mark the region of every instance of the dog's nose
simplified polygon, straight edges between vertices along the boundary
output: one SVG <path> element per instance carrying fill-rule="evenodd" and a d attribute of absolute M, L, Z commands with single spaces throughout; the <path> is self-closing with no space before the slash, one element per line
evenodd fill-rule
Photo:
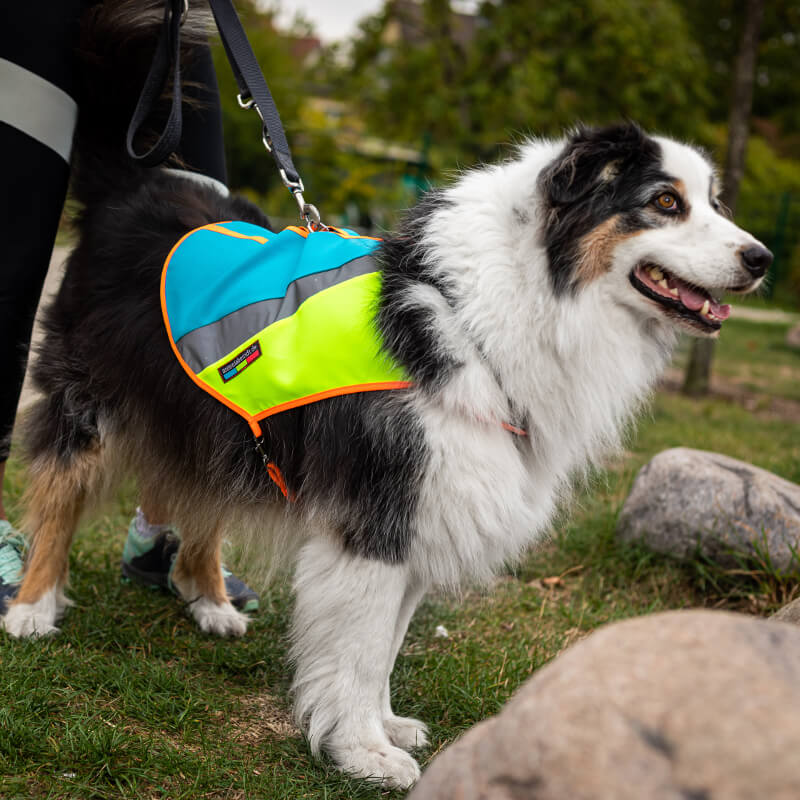
<path fill-rule="evenodd" d="M 773 255 L 771 251 L 762 246 L 758 245 L 747 249 L 741 252 L 741 259 L 746 269 L 755 277 L 763 276 L 773 261 Z"/>

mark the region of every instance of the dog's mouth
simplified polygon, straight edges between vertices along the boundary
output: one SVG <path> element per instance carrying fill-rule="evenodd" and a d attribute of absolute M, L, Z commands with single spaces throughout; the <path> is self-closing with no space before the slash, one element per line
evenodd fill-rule
<path fill-rule="evenodd" d="M 630 274 L 629 279 L 634 288 L 646 297 L 662 306 L 670 314 L 678 317 L 703 331 L 711 332 L 718 331 L 721 327 L 721 323 L 729 317 L 731 310 L 730 305 L 721 303 L 707 290 L 690 284 L 652 263 L 644 262 L 637 265 Z"/>

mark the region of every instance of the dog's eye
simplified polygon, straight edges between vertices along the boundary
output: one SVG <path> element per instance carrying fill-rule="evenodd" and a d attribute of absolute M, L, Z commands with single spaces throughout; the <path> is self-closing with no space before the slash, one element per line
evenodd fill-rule
<path fill-rule="evenodd" d="M 666 192 L 659 195 L 656 199 L 656 204 L 660 209 L 670 211 L 677 210 L 678 204 L 675 195 Z"/>

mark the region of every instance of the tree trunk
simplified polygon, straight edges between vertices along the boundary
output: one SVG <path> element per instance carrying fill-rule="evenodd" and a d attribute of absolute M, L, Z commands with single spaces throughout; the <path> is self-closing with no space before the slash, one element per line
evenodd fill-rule
<path fill-rule="evenodd" d="M 764 0 L 747 0 L 746 17 L 739 48 L 736 58 L 729 125 L 728 145 L 724 171 L 722 199 L 733 215 L 736 211 L 741 180 L 744 170 L 745 156 L 752 106 L 758 45 L 764 9 Z M 683 392 L 692 396 L 708 394 L 715 343 L 715 339 L 694 339 L 685 376 Z"/>

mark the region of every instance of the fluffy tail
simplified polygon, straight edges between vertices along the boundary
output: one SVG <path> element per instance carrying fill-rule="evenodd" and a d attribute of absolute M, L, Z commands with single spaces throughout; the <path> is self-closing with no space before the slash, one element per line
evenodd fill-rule
<path fill-rule="evenodd" d="M 73 149 L 72 193 L 84 207 L 90 207 L 124 186 L 128 188 L 143 178 L 145 170 L 134 163 L 127 154 L 126 143 L 127 130 L 153 57 L 164 17 L 164 0 L 100 0 L 88 8 L 83 18 L 78 52 L 81 66 L 81 79 L 78 98 L 80 111 Z M 187 66 L 200 47 L 204 47 L 211 17 L 205 8 L 192 0 L 191 7 L 181 30 L 181 70 Z M 161 98 L 148 123 L 148 128 L 135 141 L 138 153 L 146 150 L 155 142 L 168 113 L 171 97 L 165 93 Z M 168 92 L 172 84 L 171 74 L 164 88 Z"/>

